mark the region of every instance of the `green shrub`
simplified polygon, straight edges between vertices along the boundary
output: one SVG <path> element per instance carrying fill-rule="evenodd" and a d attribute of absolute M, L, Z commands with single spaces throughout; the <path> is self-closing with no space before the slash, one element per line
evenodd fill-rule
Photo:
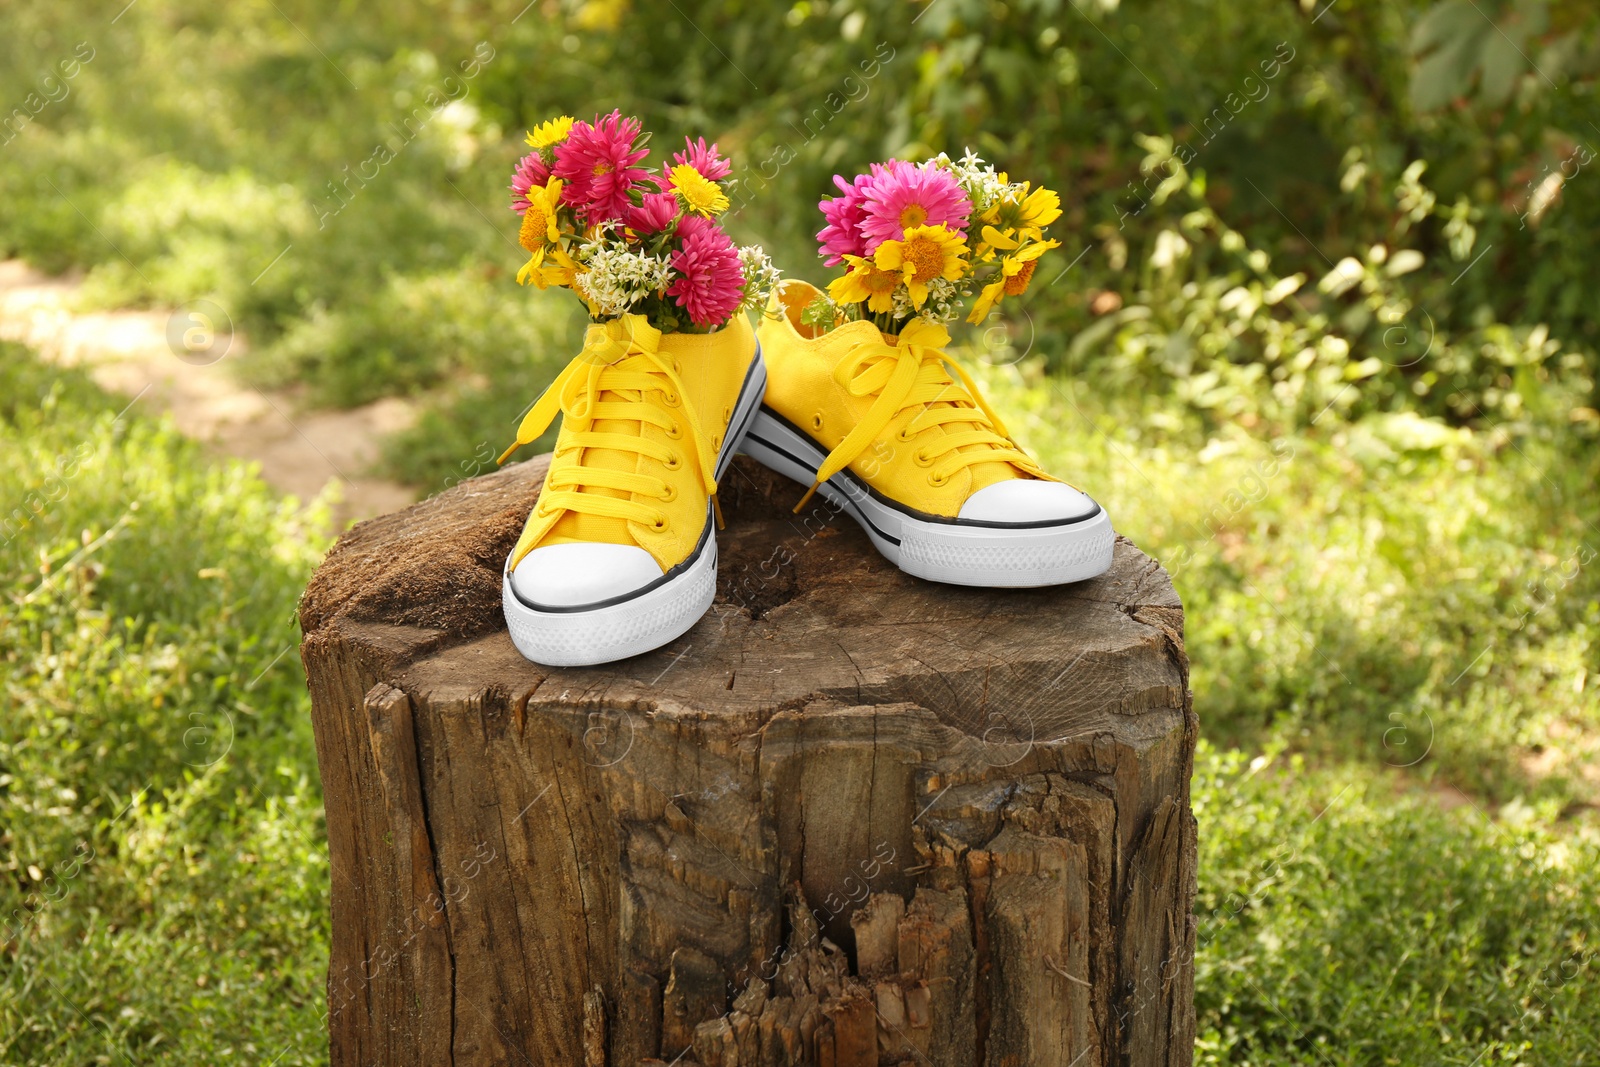
<path fill-rule="evenodd" d="M 1600 65 L 1600 17 L 1566 0 L 1461 0 L 1278 5 L 1022 2 L 939 0 L 915 13 L 901 0 L 808 0 L 790 5 L 700 4 L 692 18 L 663 0 L 587 0 L 466 10 L 435 2 L 356 12 L 299 2 L 261 6 L 146 0 L 84 40 L 98 16 L 79 1 L 8 12 L 0 39 L 0 99 L 22 100 L 82 45 L 95 56 L 0 152 L 0 245 L 52 268 L 86 267 L 99 300 L 175 302 L 209 296 L 321 401 L 348 403 L 483 369 L 476 353 L 447 343 L 408 343 L 389 314 L 396 293 L 457 273 L 483 288 L 477 302 L 523 300 L 509 277 L 520 259 L 504 190 L 526 126 L 553 111 L 588 115 L 603 104 L 639 113 L 667 147 L 690 130 L 722 140 L 741 180 L 736 236 L 767 242 L 790 273 L 816 277 L 814 201 L 831 190 L 829 175 L 890 154 L 921 156 L 970 144 L 1013 172 L 1065 193 L 1056 271 L 1026 307 L 1041 328 L 1040 353 L 1116 377 L 1128 368 L 1100 365 L 1108 330 L 1138 338 L 1139 377 L 1227 415 L 1209 386 L 1219 379 L 1286 387 L 1307 405 L 1331 387 L 1342 411 L 1411 406 L 1466 423 L 1513 416 L 1544 375 L 1569 379 L 1591 408 L 1600 330 L 1585 288 L 1600 266 L 1587 239 L 1600 199 L 1587 192 L 1596 151 L 1586 111 Z M 1113 323 L 1094 316 L 1089 296 L 1116 290 L 1125 307 Z M 1154 275 L 1142 265 L 1173 255 L 1177 236 L 1191 253 Z M 1538 48 L 1504 49 L 1539 25 Z M 1223 296 L 1258 287 L 1273 303 Z M 1298 276 L 1302 288 L 1290 298 L 1276 284 Z M 1317 287 L 1337 267 L 1344 282 Z"/>
<path fill-rule="evenodd" d="M 431 401 L 439 403 L 439 390 L 500 379 L 514 390 L 507 399 L 526 406 L 581 345 L 583 314 L 577 304 L 559 305 L 555 293 L 500 292 L 486 282 L 480 270 L 425 275 L 394 275 L 365 302 L 319 313 L 292 326 L 279 341 L 251 365 L 254 380 L 277 386 L 305 382 L 313 399 L 346 406 L 390 395 L 434 391 Z M 473 432 L 502 431 L 504 425 L 472 427 Z M 483 415 L 467 415 L 476 423 Z"/>

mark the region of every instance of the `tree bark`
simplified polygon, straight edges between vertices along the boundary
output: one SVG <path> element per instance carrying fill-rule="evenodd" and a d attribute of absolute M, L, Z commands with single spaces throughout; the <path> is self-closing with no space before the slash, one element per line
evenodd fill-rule
<path fill-rule="evenodd" d="M 1053 590 L 989 591 L 934 585 L 899 573 L 826 501 L 794 517 L 799 488 L 741 458 L 724 480 L 719 593 L 714 610 L 684 637 L 657 652 L 600 668 L 546 669 L 520 658 L 500 618 L 500 568 L 543 481 L 544 458 L 466 482 L 407 510 L 356 526 L 329 554 L 300 607 L 331 853 L 333 936 L 328 992 L 333 1065 L 405 1064 L 762 1067 L 793 1064 L 1165 1067 L 1192 1062 L 1195 827 L 1188 800 L 1197 725 L 1188 688 L 1180 604 L 1163 569 L 1123 539 L 1103 578 Z"/>

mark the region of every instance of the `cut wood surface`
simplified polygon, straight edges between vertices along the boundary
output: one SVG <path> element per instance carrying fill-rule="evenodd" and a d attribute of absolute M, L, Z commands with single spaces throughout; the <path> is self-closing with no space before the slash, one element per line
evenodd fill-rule
<path fill-rule="evenodd" d="M 718 603 L 690 633 L 656 652 L 603 667 L 552 670 L 523 660 L 500 617 L 501 569 L 547 469 L 543 457 L 471 480 L 406 510 L 358 525 L 335 547 L 307 590 L 300 610 L 332 859 L 333 939 L 328 991 L 332 1062 L 338 1067 L 400 1064 L 763 1067 L 794 1064 L 1168 1067 L 1192 1061 L 1195 839 L 1188 792 L 1197 727 L 1189 693 L 1181 606 L 1163 569 L 1122 539 L 1103 578 L 1051 590 L 989 591 L 938 585 L 902 575 L 826 502 L 792 516 L 801 489 L 741 458 L 723 480 Z"/>

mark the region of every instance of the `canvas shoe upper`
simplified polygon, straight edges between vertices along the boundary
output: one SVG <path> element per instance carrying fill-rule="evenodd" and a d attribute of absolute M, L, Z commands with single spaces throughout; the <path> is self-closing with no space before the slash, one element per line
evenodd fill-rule
<path fill-rule="evenodd" d="M 662 334 L 637 314 L 589 326 L 583 349 L 527 413 L 511 451 L 539 437 L 559 413 L 564 417 L 540 496 L 506 565 L 504 585 L 505 612 L 513 640 L 528 658 L 555 666 L 607 662 L 656 648 L 685 632 L 709 608 L 715 589 L 714 495 L 717 481 L 758 408 L 765 377 L 752 329 L 742 315 L 712 334 Z"/>
<path fill-rule="evenodd" d="M 816 490 L 853 514 L 882 552 L 910 573 L 955 584 L 1016 586 L 1056 584 L 1093 576 L 1109 567 L 1114 536 L 1107 514 L 1083 492 L 1049 474 L 1016 443 L 970 377 L 944 350 L 950 339 L 943 328 L 914 320 L 897 337 L 885 335 L 869 322 L 853 320 L 823 333 L 799 322 L 800 311 L 818 295 L 812 286 L 791 280 L 775 294 L 759 335 L 770 377 L 764 406 L 743 449 L 765 464 L 812 487 L 801 501 L 804 507 Z"/>

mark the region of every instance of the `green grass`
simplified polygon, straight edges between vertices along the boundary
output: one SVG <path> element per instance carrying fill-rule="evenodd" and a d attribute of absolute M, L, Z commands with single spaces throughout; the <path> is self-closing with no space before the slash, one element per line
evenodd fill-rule
<path fill-rule="evenodd" d="M 244 464 L 216 464 L 166 424 L 141 417 L 74 374 L 45 370 L 15 346 L 0 346 L 0 494 L 6 505 L 0 547 L 0 833 L 0 1064 L 270 1062 L 302 1064 L 326 1061 L 320 1021 L 328 934 L 326 846 L 305 690 L 296 655 L 296 599 L 322 549 L 326 513 L 277 499 Z"/>
<path fill-rule="evenodd" d="M 1543 816 L 1526 807 L 1506 810 L 1493 822 L 1472 811 L 1445 813 L 1428 797 L 1397 796 L 1392 783 L 1373 771 L 1313 771 L 1301 761 L 1219 752 L 1205 745 L 1197 762 L 1194 805 L 1202 829 L 1196 972 L 1199 1020 L 1197 1064 L 1452 1065 L 1486 1064 L 1575 1065 L 1594 1062 L 1600 1031 L 1600 835 L 1551 833 Z"/>

